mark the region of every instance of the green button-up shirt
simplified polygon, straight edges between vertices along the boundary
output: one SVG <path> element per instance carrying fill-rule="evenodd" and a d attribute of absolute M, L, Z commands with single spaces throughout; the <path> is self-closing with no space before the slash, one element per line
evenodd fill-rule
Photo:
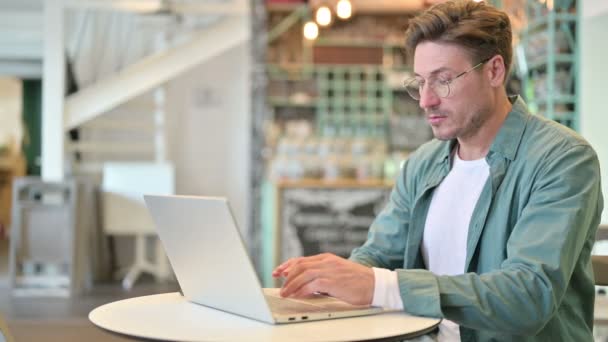
<path fill-rule="evenodd" d="M 352 252 L 351 259 L 365 265 L 397 270 L 400 293 L 405 311 L 415 315 L 445 318 L 460 324 L 461 341 L 592 341 L 594 297 L 594 282 L 590 254 L 603 206 L 598 157 L 588 142 L 571 130 L 554 122 L 529 114 L 523 101 L 518 97 L 490 148 L 486 159 L 490 167 L 490 174 L 473 212 L 468 232 L 465 268 L 460 276 L 438 276 L 426 270 L 420 248 L 427 214 L 434 190 L 449 173 L 452 162 L 452 151 L 457 141 L 432 141 L 422 146 L 404 163 L 387 205 L 372 224 L 366 243 Z"/>

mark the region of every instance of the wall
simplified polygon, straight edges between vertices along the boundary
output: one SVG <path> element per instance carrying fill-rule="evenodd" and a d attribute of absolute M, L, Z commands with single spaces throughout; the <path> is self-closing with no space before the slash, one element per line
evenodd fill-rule
<path fill-rule="evenodd" d="M 250 64 L 249 44 L 241 44 L 171 82 L 168 86 L 168 104 L 167 117 L 169 158 L 176 163 L 176 193 L 185 194 L 227 197 L 231 204 L 234 215 L 243 233 L 247 234 L 248 216 L 250 208 L 249 200 L 250 150 Z"/>
<path fill-rule="evenodd" d="M 582 0 L 581 3 L 582 5 L 581 10 L 582 14 L 582 18 L 587 18 L 593 16 L 604 15 L 608 14 L 608 1 L 604 0 Z"/>
<path fill-rule="evenodd" d="M 584 137 L 588 139 L 598 153 L 602 174 L 603 191 L 605 200 L 605 207 L 608 207 L 608 120 L 606 96 L 608 73 L 605 62 L 608 58 L 608 45 L 604 44 L 606 33 L 608 29 L 608 1 L 602 0 L 583 0 L 582 5 L 582 15 L 580 19 L 580 82 L 579 95 L 581 132 Z M 608 210 L 605 209 L 602 215 L 602 224 L 608 224 Z"/>

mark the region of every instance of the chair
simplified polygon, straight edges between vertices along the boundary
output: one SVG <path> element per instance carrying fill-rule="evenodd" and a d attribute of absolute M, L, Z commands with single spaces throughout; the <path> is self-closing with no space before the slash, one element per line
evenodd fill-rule
<path fill-rule="evenodd" d="M 174 193 L 174 169 L 172 165 L 167 163 L 123 162 L 104 163 L 101 194 L 102 200 L 102 223 L 103 229 L 106 234 L 118 236 L 134 236 L 135 241 L 134 262 L 126 274 L 122 282 L 123 289 L 131 289 L 138 277 L 144 272 L 152 273 L 157 280 L 167 279 L 171 275 L 168 263 L 161 244 L 156 239 L 155 262 L 149 262 L 147 258 L 147 237 L 156 235 L 153 222 L 143 200 L 143 194 L 161 194 L 165 195 Z"/>

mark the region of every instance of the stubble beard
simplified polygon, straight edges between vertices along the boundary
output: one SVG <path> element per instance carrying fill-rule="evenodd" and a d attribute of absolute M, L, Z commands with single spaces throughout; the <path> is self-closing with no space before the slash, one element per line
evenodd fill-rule
<path fill-rule="evenodd" d="M 489 118 L 488 111 L 482 108 L 475 110 L 473 115 L 468 119 L 463 127 L 457 131 L 451 134 L 447 134 L 441 135 L 439 129 L 432 126 L 431 127 L 434 137 L 439 140 L 446 141 L 457 139 L 467 139 L 476 135 L 479 131 L 482 126 L 487 122 Z M 452 113 L 444 112 L 440 112 L 434 111 L 433 114 L 439 114 L 448 118 L 453 117 Z"/>
<path fill-rule="evenodd" d="M 476 135 L 484 124 L 488 121 L 489 115 L 487 115 L 488 112 L 484 110 L 478 110 L 473 114 L 465 127 L 461 133 L 456 137 L 465 140 L 472 137 Z"/>
<path fill-rule="evenodd" d="M 435 138 L 439 140 L 449 140 L 454 139 L 450 136 L 446 136 L 440 134 L 440 127 L 436 127 L 431 124 L 430 125 L 431 129 Z M 434 110 L 427 110 L 429 111 L 425 111 L 425 117 L 429 117 L 431 115 L 437 115 L 445 117 L 446 117 L 448 121 L 452 116 L 450 112 Z"/>

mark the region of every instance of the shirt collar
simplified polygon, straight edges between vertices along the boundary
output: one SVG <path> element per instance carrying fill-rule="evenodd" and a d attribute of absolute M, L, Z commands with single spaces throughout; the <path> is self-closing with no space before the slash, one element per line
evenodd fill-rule
<path fill-rule="evenodd" d="M 490 153 L 496 153 L 510 160 L 514 160 L 524 132 L 529 116 L 527 106 L 520 96 L 515 96 L 509 99 L 512 103 L 512 109 L 505 120 L 493 142 L 490 148 Z"/>

